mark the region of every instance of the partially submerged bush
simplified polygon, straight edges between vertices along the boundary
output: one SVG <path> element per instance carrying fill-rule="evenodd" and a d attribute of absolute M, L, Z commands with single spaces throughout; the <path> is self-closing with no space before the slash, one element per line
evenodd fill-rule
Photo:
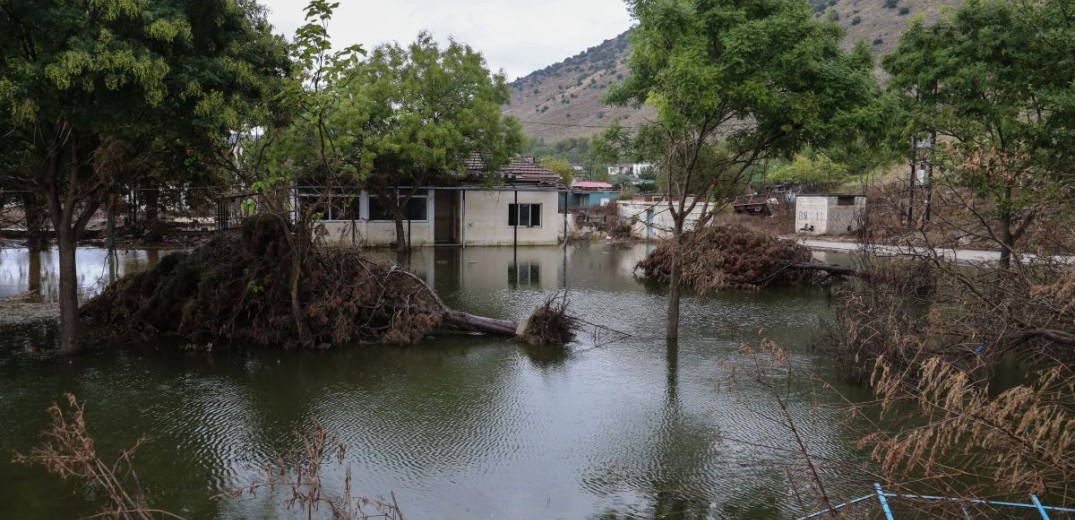
<path fill-rule="evenodd" d="M 727 288 L 760 288 L 801 283 L 815 280 L 818 275 L 816 271 L 798 268 L 813 261 L 810 249 L 789 240 L 782 239 L 770 234 L 753 231 L 742 226 L 726 226 L 710 225 L 684 234 L 681 246 L 682 258 L 682 281 L 701 293 Z M 638 264 L 645 277 L 667 281 L 670 275 L 674 243 L 670 241 L 660 245 L 647 257 Z"/>

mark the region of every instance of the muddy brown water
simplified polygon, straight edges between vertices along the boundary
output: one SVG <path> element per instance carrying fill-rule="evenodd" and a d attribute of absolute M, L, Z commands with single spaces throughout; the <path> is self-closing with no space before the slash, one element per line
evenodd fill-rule
<path fill-rule="evenodd" d="M 793 289 L 730 293 L 684 299 L 682 339 L 674 345 L 663 340 L 663 290 L 636 281 L 631 268 L 647 251 L 647 245 L 618 246 L 596 243 L 559 248 L 439 248 L 415 252 L 409 264 L 453 306 L 479 315 L 522 319 L 550 293 L 567 287 L 572 310 L 592 326 L 565 350 L 531 349 L 504 340 L 472 336 L 438 337 L 415 349 L 363 347 L 307 352 L 215 348 L 212 353 L 189 354 L 163 342 L 104 349 L 73 359 L 57 358 L 45 345 L 51 340 L 47 327 L 34 326 L 0 337 L 0 518 L 77 518 L 95 513 L 94 494 L 37 468 L 10 463 L 13 453 L 31 448 L 48 421 L 44 408 L 73 391 L 86 406 L 86 419 L 102 454 L 109 458 L 142 436 L 148 438 L 133 460 L 152 505 L 189 518 L 306 517 L 281 505 L 284 495 L 267 492 L 246 499 L 209 498 L 256 479 L 260 468 L 294 445 L 292 433 L 318 421 L 345 440 L 356 493 L 376 497 L 394 493 L 408 519 L 479 518 L 781 518 L 802 511 L 786 473 L 802 474 L 801 462 L 785 450 L 793 445 L 771 393 L 734 371 L 749 371 L 737 347 L 764 334 L 785 346 L 795 367 L 810 376 L 838 382 L 829 360 L 809 346 L 819 321 L 831 312 L 823 289 Z M 810 450 L 830 463 L 830 476 L 838 477 L 837 462 L 861 461 L 856 432 L 839 397 L 799 380 L 787 389 L 789 414 L 803 427 Z M 101 249 L 79 252 L 82 294 L 93 294 L 113 277 L 150 266 L 164 253 L 134 250 L 110 261 Z M 24 250 L 0 251 L 0 295 L 27 291 L 31 264 Z M 54 295 L 55 263 L 42 259 L 41 292 Z M 330 465 L 326 480 L 338 491 L 344 469 Z M 836 385 L 851 396 L 862 390 Z"/>

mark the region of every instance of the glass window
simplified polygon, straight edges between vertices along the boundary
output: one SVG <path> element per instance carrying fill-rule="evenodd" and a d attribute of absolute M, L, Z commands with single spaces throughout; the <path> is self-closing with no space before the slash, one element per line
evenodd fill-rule
<path fill-rule="evenodd" d="M 541 227 L 541 204 L 509 204 L 508 225 L 512 227 Z"/>
<path fill-rule="evenodd" d="M 424 193 L 413 196 L 408 200 L 404 209 L 404 219 L 414 221 L 424 221 L 428 220 L 427 203 L 428 196 Z M 371 221 L 394 221 L 394 217 L 390 208 L 385 207 L 379 203 L 379 197 L 370 196 L 370 213 L 369 217 Z M 401 201 L 405 197 L 400 197 Z"/>

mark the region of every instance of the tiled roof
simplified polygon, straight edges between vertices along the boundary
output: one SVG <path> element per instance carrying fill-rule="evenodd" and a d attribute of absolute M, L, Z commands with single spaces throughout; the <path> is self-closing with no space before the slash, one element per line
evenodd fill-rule
<path fill-rule="evenodd" d="M 573 189 L 594 191 L 605 190 L 609 190 L 613 189 L 613 185 L 611 183 L 596 181 L 574 181 L 571 186 Z"/>
<path fill-rule="evenodd" d="M 561 181 L 558 174 L 535 163 L 532 158 L 523 158 L 515 157 L 509 163 L 500 169 L 499 173 L 509 182 L 513 180 L 530 183 L 557 184 Z M 466 162 L 467 175 L 472 176 L 484 176 L 484 163 L 479 154 L 474 154 Z"/>

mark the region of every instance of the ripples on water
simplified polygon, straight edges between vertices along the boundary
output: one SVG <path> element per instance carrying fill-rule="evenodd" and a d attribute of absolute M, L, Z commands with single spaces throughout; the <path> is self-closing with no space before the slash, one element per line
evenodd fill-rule
<path fill-rule="evenodd" d="M 751 445 L 789 446 L 791 441 L 769 394 L 746 382 L 727 389 L 738 344 L 757 339 L 759 328 L 788 348 L 795 366 L 832 377 L 827 361 L 807 348 L 810 334 L 828 310 L 821 291 L 801 290 L 725 294 L 709 299 L 684 299 L 682 340 L 671 349 L 664 340 L 664 296 L 631 279 L 630 272 L 646 246 L 624 248 L 596 245 L 570 248 L 566 272 L 562 251 L 551 248 L 520 248 L 517 264 L 527 266 L 521 277 L 510 249 L 427 250 L 412 259 L 413 265 L 454 307 L 495 317 L 522 318 L 555 290 L 568 286 L 572 310 L 587 321 L 630 335 L 584 333 L 566 353 L 473 336 L 444 337 L 412 349 L 365 348 L 318 352 L 259 351 L 185 355 L 170 346 L 148 345 L 134 351 L 96 353 L 73 360 L 44 359 L 9 350 L 0 359 L 0 451 L 27 450 L 47 420 L 43 409 L 65 391 L 74 391 L 87 406 L 87 419 L 103 453 L 112 454 L 144 434 L 150 437 L 134 460 L 155 504 L 194 518 L 289 516 L 275 508 L 280 497 L 211 501 L 206 498 L 255 479 L 259 468 L 294 445 L 293 431 L 306 429 L 314 417 L 350 445 L 348 457 L 358 492 L 375 496 L 395 492 L 408 518 L 627 518 L 784 517 L 796 510 L 783 470 L 788 454 Z M 35 468 L 10 465 L 0 457 L 0 518 L 70 517 L 93 512 L 86 495 Z M 853 437 L 840 421 L 843 411 L 833 398 L 802 384 L 793 388 L 791 412 L 809 433 L 811 451 L 829 460 L 854 460 Z M 333 481 L 342 481 L 342 469 L 332 467 Z"/>

